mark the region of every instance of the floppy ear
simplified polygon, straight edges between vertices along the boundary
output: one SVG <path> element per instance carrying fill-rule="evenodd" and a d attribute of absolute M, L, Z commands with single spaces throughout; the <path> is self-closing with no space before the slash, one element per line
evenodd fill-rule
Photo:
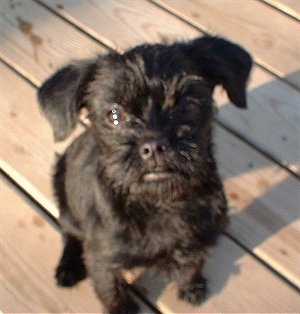
<path fill-rule="evenodd" d="M 49 121 L 53 129 L 55 141 L 63 140 L 69 135 L 76 125 L 79 110 L 84 106 L 83 99 L 87 83 L 92 77 L 96 60 L 84 60 L 82 61 L 75 62 L 61 69 L 46 81 L 40 88 L 38 92 L 38 99 L 43 112 Z"/>
<path fill-rule="evenodd" d="M 218 84 L 222 84 L 227 92 L 229 99 L 237 106 L 241 108 L 246 108 L 246 84 L 252 65 L 252 60 L 250 55 L 241 47 L 219 37 L 205 36 L 189 43 L 187 47 L 187 53 L 191 60 L 197 75 L 201 75 L 209 80 L 213 87 Z"/>

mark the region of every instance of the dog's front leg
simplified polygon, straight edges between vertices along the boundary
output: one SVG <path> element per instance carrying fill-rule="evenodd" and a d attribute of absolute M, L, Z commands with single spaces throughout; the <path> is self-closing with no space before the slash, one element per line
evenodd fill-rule
<path fill-rule="evenodd" d="M 200 304 L 204 299 L 207 291 L 206 280 L 202 275 L 202 270 L 205 260 L 202 254 L 195 256 L 195 254 L 186 254 L 180 253 L 176 255 L 172 273 L 172 278 L 178 283 L 179 289 L 179 298 L 188 302 L 195 305 Z"/>
<path fill-rule="evenodd" d="M 64 236 L 64 247 L 62 255 L 59 263 L 56 270 L 56 277 L 58 285 L 68 287 L 70 287 L 74 285 L 78 282 L 86 277 L 86 269 L 82 257 L 83 251 L 82 244 L 80 240 L 71 235 L 66 233 L 62 236 Z"/>
<path fill-rule="evenodd" d="M 106 246 L 106 250 L 99 239 L 93 239 L 85 244 L 85 259 L 89 274 L 92 280 L 96 294 L 104 306 L 107 313 L 114 314 L 127 314 L 129 313 L 134 314 L 138 313 L 139 309 L 138 305 L 134 302 L 127 289 L 128 284 L 121 278 L 121 265 L 120 268 L 113 262 L 114 258 L 113 252 L 114 248 L 113 246 Z"/>

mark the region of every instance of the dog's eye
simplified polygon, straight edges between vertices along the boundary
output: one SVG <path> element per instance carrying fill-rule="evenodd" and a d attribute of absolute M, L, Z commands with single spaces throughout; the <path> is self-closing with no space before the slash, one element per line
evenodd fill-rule
<path fill-rule="evenodd" d="M 193 102 L 188 100 L 186 101 L 185 101 L 181 103 L 180 102 L 179 108 L 178 108 L 180 112 L 184 114 L 192 111 L 196 108 L 196 104 Z"/>
<path fill-rule="evenodd" d="M 129 119 L 128 115 L 120 108 L 116 107 L 112 109 L 107 113 L 107 118 L 109 122 L 116 126 L 120 124 L 121 122 L 125 120 L 127 121 Z"/>
<path fill-rule="evenodd" d="M 187 101 L 183 101 L 176 105 L 169 113 L 169 118 L 172 119 L 176 118 L 180 118 L 183 116 L 193 112 L 196 109 L 197 105 L 196 103 L 192 101 L 186 100 Z"/>

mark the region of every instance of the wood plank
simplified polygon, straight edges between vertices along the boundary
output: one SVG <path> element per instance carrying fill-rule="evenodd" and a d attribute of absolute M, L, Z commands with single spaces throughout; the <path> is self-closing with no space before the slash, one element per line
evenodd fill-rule
<path fill-rule="evenodd" d="M 121 51 L 127 48 L 143 43 L 145 40 L 149 42 L 169 42 L 175 40 L 184 40 L 195 37 L 199 34 L 195 29 L 185 29 L 185 24 L 177 19 L 170 19 L 169 14 L 164 12 L 147 1 L 135 1 L 87 0 L 83 2 L 79 0 L 65 0 L 61 1 L 57 0 L 42 0 L 41 3 L 43 3 L 57 12 L 92 36 L 103 42 L 112 48 Z"/>
<path fill-rule="evenodd" d="M 300 93 L 271 76 L 257 67 L 254 67 L 248 89 L 248 106 L 247 110 L 239 110 L 230 104 L 225 93 L 222 89 L 217 89 L 214 96 L 219 109 L 218 116 L 218 121 L 244 138 L 255 146 L 274 158 L 293 172 L 300 175 L 300 145 L 299 141 L 300 133 L 300 108 L 299 103 Z"/>
<path fill-rule="evenodd" d="M 1 151 L 1 159 L 24 177 L 35 187 L 40 190 L 45 197 L 52 200 L 52 193 L 50 179 L 54 162 L 54 154 L 55 148 L 52 137 L 52 132 L 50 126 L 44 117 L 40 114 L 36 99 L 36 90 L 2 64 L 1 64 L 1 78 L 0 76 L 2 90 L 1 117 L 1 135 L 2 143 L 5 143 L 5 150 L 3 145 Z"/>
<path fill-rule="evenodd" d="M 14 182 L 28 194 L 32 197 L 36 203 L 41 205 L 51 217 L 55 219 L 59 218 L 59 212 L 57 206 L 51 201 L 53 200 L 48 198 L 36 187 L 25 177 L 8 163 L 2 159 L 0 159 L 0 168 L 4 173 L 8 175 L 10 179 Z M 47 183 L 49 183 L 49 177 L 47 177 Z M 47 186 L 47 191 L 49 188 Z"/>
<path fill-rule="evenodd" d="M 272 6 L 293 17 L 299 21 L 300 19 L 300 1 L 298 0 L 261 0 L 264 2 Z"/>
<path fill-rule="evenodd" d="M 55 157 L 55 153 L 61 153 L 71 141 L 73 139 L 83 132 L 83 127 L 79 124 L 73 133 L 66 141 L 55 144 L 53 140 L 51 128 L 47 121 L 41 114 L 36 99 L 36 89 L 32 87 L 11 71 L 0 62 L 0 70 L 1 74 L 0 79 L 2 89 L 1 118 L 1 122 L 0 126 L 2 143 L 5 143 L 5 149 L 1 149 L 0 166 L 7 173 L 30 193 L 36 201 L 44 205 L 47 209 L 54 217 L 58 217 L 58 211 L 55 205 L 53 205 L 53 195 L 50 178 L 52 174 Z"/>
<path fill-rule="evenodd" d="M 0 310 L 4 313 L 26 313 L 57 313 L 61 312 L 80 313 L 78 312 L 86 313 L 99 312 L 101 306 L 95 296 L 89 280 L 84 281 L 72 289 L 66 289 L 57 287 L 54 279 L 54 269 L 61 253 L 61 240 L 60 236 L 38 213 L 33 210 L 32 204 L 19 194 L 10 186 L 0 178 L 0 190 L 1 210 L 0 231 L 1 245 Z"/>
<path fill-rule="evenodd" d="M 299 152 L 300 120 L 299 99 L 300 95 L 297 91 L 281 82 L 267 72 L 255 67 L 252 74 L 249 89 L 249 110 L 243 112 L 229 105 L 224 93 L 222 97 L 216 94 L 218 105 L 221 109 L 218 120 L 242 136 L 296 173 L 300 173 L 300 157 Z M 111 44 L 112 48 L 117 45 L 119 50 L 123 50 L 133 45 L 146 41 L 151 42 L 161 39 L 162 34 L 166 34 L 166 38 L 175 38 L 176 33 L 186 39 L 202 35 L 193 28 L 146 2 L 140 1 L 88 1 L 82 2 L 78 0 L 41 0 L 46 4 L 67 19 L 90 34 L 100 39 L 104 37 L 112 42 L 118 38 L 118 45 Z M 122 29 L 122 36 L 118 36 L 120 29 Z M 149 16 L 155 16 L 155 20 Z"/>
<path fill-rule="evenodd" d="M 1 1 L 0 12 L 0 21 L 1 25 L 0 30 L 0 57 L 36 85 L 38 86 L 53 72 L 58 68 L 72 59 L 87 58 L 95 56 L 104 51 L 101 46 L 74 29 L 74 28 L 32 1 L 20 1 L 12 2 L 6 0 Z"/>
<path fill-rule="evenodd" d="M 63 288 L 56 286 L 54 275 L 54 270 L 58 261 L 62 249 L 61 238 L 58 232 L 40 215 L 32 202 L 25 198 L 6 180 L 0 176 L 0 190 L 1 210 L 0 229 L 1 249 L 0 306 L 0 310 L 6 313 L 26 312 L 31 313 L 98 313 L 104 309 L 96 297 L 90 279 L 85 280 L 81 282 L 73 288 Z M 139 303 L 141 307 L 141 313 L 154 313 L 147 306 L 136 299 Z"/>
<path fill-rule="evenodd" d="M 235 0 L 217 1 L 200 1 L 194 0 L 190 1 L 188 6 L 184 1 L 162 0 L 153 0 L 201 29 L 209 32 L 227 37 L 241 44 L 254 54 L 256 61 L 274 73 L 300 89 L 300 70 L 299 66 L 300 52 L 300 43 L 299 39 L 300 31 L 300 25 L 294 20 L 269 7 L 258 1 L 250 1 L 244 6 Z"/>
<path fill-rule="evenodd" d="M 230 234 L 297 286 L 300 287 L 299 267 L 300 255 L 300 245 L 297 240 L 300 236 L 300 217 L 299 213 L 300 195 L 300 182 L 278 166 L 273 164 L 243 143 L 230 136 L 227 132 L 220 128 L 216 128 L 215 141 L 216 153 L 220 172 L 224 180 L 226 193 L 230 203 L 231 223 L 228 230 Z"/>
<path fill-rule="evenodd" d="M 296 285 L 299 285 L 298 268 L 300 249 L 293 241 L 286 242 L 286 238 L 298 239 L 300 230 L 296 226 L 299 215 L 298 211 L 299 197 L 297 193 L 299 186 L 299 182 L 282 169 L 263 157 L 255 151 L 234 137 L 218 127 L 216 131 L 215 139 L 218 159 L 221 173 L 225 181 L 227 194 L 233 205 L 232 209 L 233 223 L 230 232 L 247 246 L 268 262 Z M 3 98 L 2 125 L 3 140 L 6 144 L 6 149 L 1 152 L 1 159 L 28 181 L 43 195 L 48 199 L 52 200 L 52 193 L 50 183 L 51 165 L 53 161 L 53 152 L 54 148 L 51 138 L 51 130 L 44 118 L 39 113 L 35 98 L 35 90 L 2 65 L 1 70 L 5 78 L 3 84 Z M 35 121 L 34 128 L 30 122 L 30 118 Z M 31 116 L 24 109 L 24 102 Z M 292 199 L 289 195 L 296 195 Z M 252 230 L 258 230 L 252 234 Z M 36 169 L 33 173 L 32 169 Z"/>
<path fill-rule="evenodd" d="M 204 275 L 208 280 L 210 292 L 206 301 L 200 306 L 194 307 L 177 299 L 177 285 L 173 282 L 169 282 L 162 276 L 158 277 L 150 274 L 144 275 L 138 279 L 137 284 L 147 289 L 147 295 L 153 302 L 155 301 L 159 309 L 164 313 L 298 313 L 300 306 L 300 299 L 298 294 L 294 290 L 287 286 L 269 271 L 250 256 L 227 239 L 223 237 L 217 247 L 212 250 L 211 256 L 204 268 Z"/>

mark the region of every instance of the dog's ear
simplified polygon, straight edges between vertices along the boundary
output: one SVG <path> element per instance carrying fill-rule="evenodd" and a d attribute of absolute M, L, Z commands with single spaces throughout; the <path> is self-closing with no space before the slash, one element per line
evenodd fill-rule
<path fill-rule="evenodd" d="M 213 88 L 216 84 L 221 84 L 227 92 L 229 99 L 237 106 L 241 108 L 246 108 L 246 84 L 252 65 L 252 60 L 249 54 L 241 47 L 219 37 L 205 36 L 187 44 L 187 55 L 192 61 L 192 65 L 197 73 L 194 74 L 203 76 L 211 83 Z"/>
<path fill-rule="evenodd" d="M 46 81 L 40 88 L 38 92 L 38 97 L 39 103 L 46 117 L 49 121 L 53 129 L 55 141 L 60 141 L 65 139 L 71 132 L 74 128 L 78 119 L 78 112 L 84 105 L 83 100 L 87 83 L 92 79 L 93 69 L 95 66 L 95 60 L 84 60 L 82 61 L 75 62 L 61 69 Z"/>

